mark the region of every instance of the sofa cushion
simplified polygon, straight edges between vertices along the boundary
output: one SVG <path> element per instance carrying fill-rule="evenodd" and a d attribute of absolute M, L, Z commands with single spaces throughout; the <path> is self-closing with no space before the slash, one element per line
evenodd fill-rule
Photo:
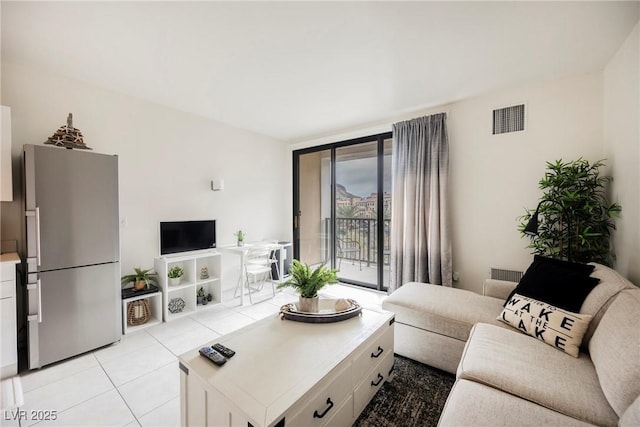
<path fill-rule="evenodd" d="M 619 427 L 635 427 L 640 426 L 640 396 L 638 396 L 632 404 L 623 414 L 619 421 Z"/>
<path fill-rule="evenodd" d="M 593 316 L 592 320 L 583 340 L 583 348 L 587 348 L 588 344 L 602 317 L 611 302 L 618 293 L 625 289 L 632 289 L 637 288 L 633 284 L 614 270 L 601 264 L 591 263 L 595 268 L 591 276 L 600 279 L 600 283 L 589 293 L 582 305 L 579 313 L 589 314 Z"/>
<path fill-rule="evenodd" d="M 396 321 L 394 327 L 394 353 L 398 354 L 450 373 L 455 375 L 459 363 L 465 346 L 466 342 L 409 325 L 403 324 Z"/>
<path fill-rule="evenodd" d="M 438 425 L 442 427 L 449 426 L 457 427 L 462 426 L 485 426 L 489 427 L 500 426 L 556 426 L 560 427 L 579 426 L 583 427 L 592 425 L 549 409 L 531 402 L 479 383 L 462 379 L 455 383 L 449 395 L 439 421 Z"/>
<path fill-rule="evenodd" d="M 522 332 L 574 357 L 578 357 L 580 344 L 591 319 L 591 315 L 573 313 L 534 299 L 515 294 L 507 303 L 501 314 L 497 319 L 517 329 Z"/>
<path fill-rule="evenodd" d="M 483 290 L 482 295 L 491 297 L 498 298 L 504 301 L 511 293 L 515 288 L 517 286 L 517 282 L 506 281 L 502 280 L 492 279 L 486 279 L 483 283 Z"/>
<path fill-rule="evenodd" d="M 590 353 L 604 393 L 610 404 L 620 417 L 625 411 L 640 394 L 640 289 L 635 288 L 620 292 L 607 309 L 589 344 Z"/>
<path fill-rule="evenodd" d="M 560 260 L 547 258 L 536 255 L 517 286 L 512 292 L 506 302 L 516 293 L 533 298 L 572 312 L 578 312 L 588 294 L 598 283 L 599 279 L 589 276 L 596 266 L 585 264 L 571 263 Z"/>
<path fill-rule="evenodd" d="M 382 304 L 383 309 L 396 313 L 396 322 L 409 325 L 466 342 L 473 325 L 478 322 L 499 323 L 495 319 L 502 310 L 502 301 L 498 299 L 484 296 L 465 290 L 415 282 L 411 282 L 404 285 L 385 298 Z"/>
<path fill-rule="evenodd" d="M 492 325 L 479 323 L 472 330 L 456 374 L 460 378 L 478 382 L 514 395 L 574 418 L 587 422 L 604 426 L 616 425 L 618 417 L 607 401 L 601 389 L 595 369 L 590 359 L 584 353 L 577 358 L 568 357 L 547 345 L 515 331 L 499 328 Z"/>

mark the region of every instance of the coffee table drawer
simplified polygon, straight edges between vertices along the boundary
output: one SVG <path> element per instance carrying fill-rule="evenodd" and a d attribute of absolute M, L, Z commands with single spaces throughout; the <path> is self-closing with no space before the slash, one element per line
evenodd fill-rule
<path fill-rule="evenodd" d="M 394 362 L 394 356 L 392 352 L 389 352 L 378 366 L 378 368 L 373 370 L 357 387 L 354 394 L 354 404 L 355 414 L 359 415 L 364 408 L 375 394 L 382 386 L 383 383 L 389 378 Z"/>
<path fill-rule="evenodd" d="M 326 426 L 335 427 L 347 427 L 352 426 L 355 420 L 353 406 L 353 395 L 354 394 L 350 393 L 347 399 L 332 417 L 326 422 Z"/>
<path fill-rule="evenodd" d="M 334 374 L 332 374 L 328 384 L 322 390 L 316 394 L 309 400 L 304 401 L 302 409 L 285 422 L 287 426 L 299 426 L 303 427 L 320 426 L 325 425 L 342 407 L 343 403 L 348 395 L 352 393 L 353 387 L 351 380 L 350 369 L 350 363 L 344 363 L 342 367 Z"/>
<path fill-rule="evenodd" d="M 393 345 L 394 341 L 393 328 L 389 327 L 380 335 L 379 335 L 366 344 L 365 349 L 363 352 L 357 355 L 353 365 L 354 366 L 353 373 L 354 384 L 359 383 L 368 372 L 377 364 L 386 357 L 389 353 L 393 354 Z"/>

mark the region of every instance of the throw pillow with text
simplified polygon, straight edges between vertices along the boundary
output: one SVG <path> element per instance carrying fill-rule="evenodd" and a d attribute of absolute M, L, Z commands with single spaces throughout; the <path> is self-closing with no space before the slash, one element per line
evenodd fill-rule
<path fill-rule="evenodd" d="M 534 299 L 516 293 L 507 302 L 503 311 L 497 319 L 574 357 L 579 357 L 579 348 L 592 316 L 584 314 L 574 313 Z"/>

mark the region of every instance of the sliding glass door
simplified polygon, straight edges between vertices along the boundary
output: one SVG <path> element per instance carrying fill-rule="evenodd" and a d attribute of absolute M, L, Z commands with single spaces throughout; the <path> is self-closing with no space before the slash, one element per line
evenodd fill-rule
<path fill-rule="evenodd" d="M 325 219 L 330 218 L 332 209 L 331 202 L 331 150 L 320 150 L 298 156 L 298 173 L 297 182 L 299 190 L 297 200 L 297 213 L 294 217 L 294 257 L 310 265 L 326 264 L 330 266 L 332 262 L 329 249 L 332 245 L 332 234 L 330 229 L 331 223 Z"/>
<path fill-rule="evenodd" d="M 294 152 L 294 257 L 313 266 L 324 263 L 338 269 L 340 281 L 382 290 L 387 289 L 389 276 L 389 244 L 391 193 L 390 171 L 391 163 L 391 134 L 388 133 Z"/>

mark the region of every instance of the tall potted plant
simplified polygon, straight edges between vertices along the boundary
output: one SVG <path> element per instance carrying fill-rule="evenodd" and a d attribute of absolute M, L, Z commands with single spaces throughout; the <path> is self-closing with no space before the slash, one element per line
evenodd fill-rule
<path fill-rule="evenodd" d="M 547 163 L 547 171 L 539 183 L 539 188 L 544 192 L 535 210 L 527 209 L 525 214 L 520 218 L 519 231 L 530 239 L 529 248 L 533 249 L 533 253 L 549 257 L 584 263 L 593 261 L 610 266 L 613 256 L 610 247 L 610 233 L 615 227 L 612 219 L 618 217 L 622 207 L 616 203 L 609 203 L 605 196 L 605 186 L 613 178 L 599 175 L 599 168 L 605 164 L 601 160 L 592 164 L 581 158 L 575 161 L 565 162 L 559 160 Z"/>
<path fill-rule="evenodd" d="M 318 312 L 318 291 L 328 284 L 337 283 L 337 270 L 328 268 L 323 264 L 312 271 L 309 265 L 294 259 L 290 270 L 291 278 L 285 282 L 278 285 L 278 289 L 286 287 L 293 287 L 299 294 L 299 307 L 300 311 L 312 313 Z"/>

